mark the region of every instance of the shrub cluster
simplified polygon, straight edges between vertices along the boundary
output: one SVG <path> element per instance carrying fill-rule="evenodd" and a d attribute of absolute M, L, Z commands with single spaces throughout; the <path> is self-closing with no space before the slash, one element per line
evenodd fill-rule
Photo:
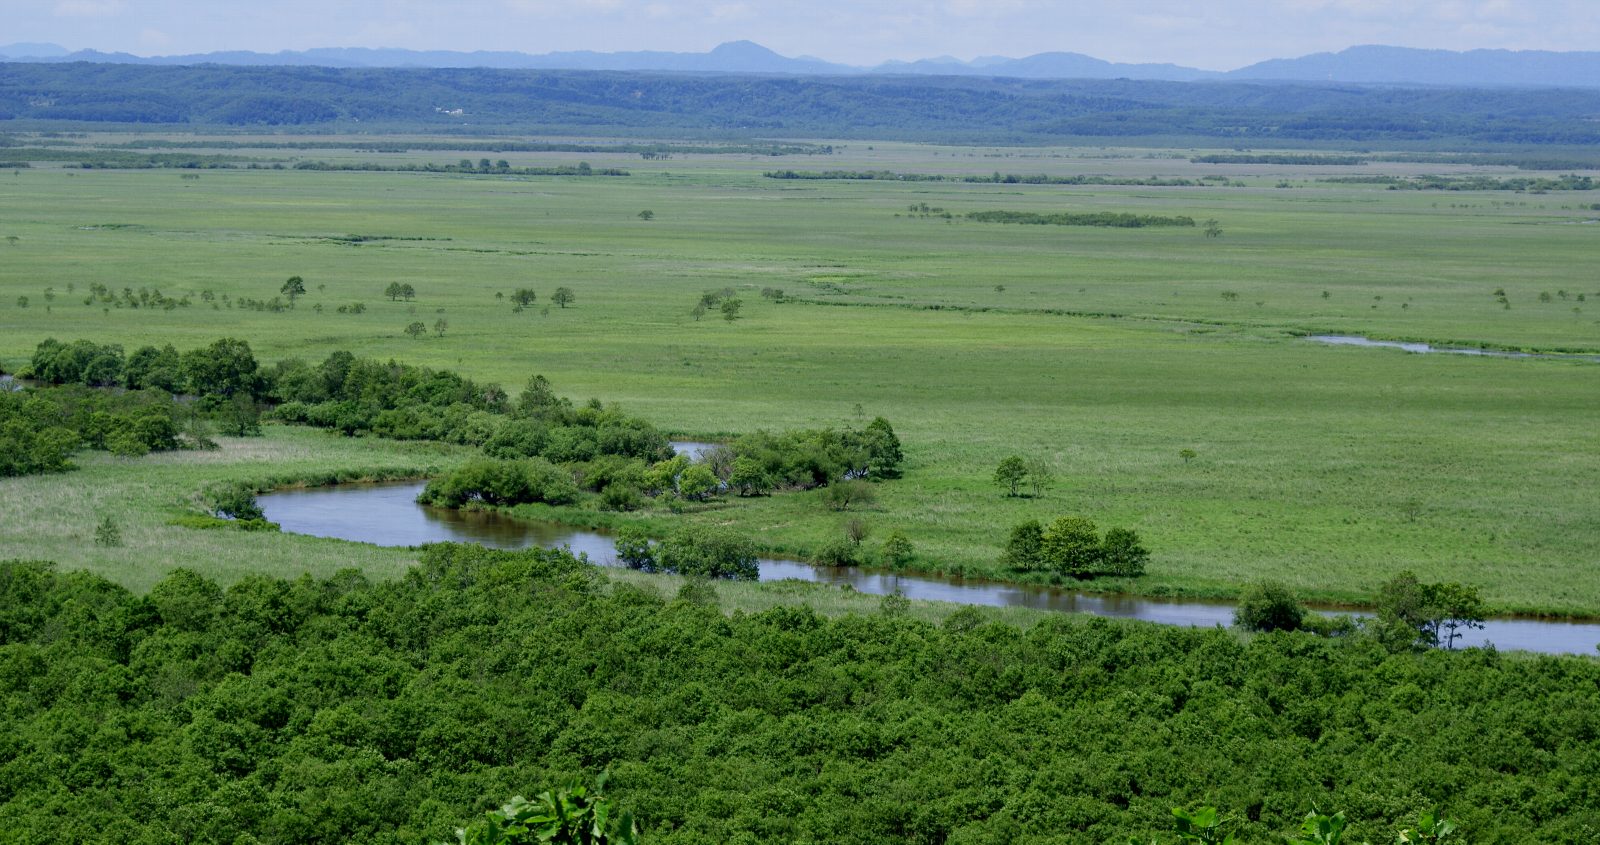
<path fill-rule="evenodd" d="M 1110 528 L 1102 538 L 1094 521 L 1081 517 L 1062 515 L 1046 526 L 1036 520 L 1027 520 L 1013 527 L 1000 562 L 1014 570 L 1026 572 L 1048 571 L 1064 576 L 1086 578 L 1099 575 L 1136 576 L 1143 574 L 1149 553 L 1133 529 Z"/>
<path fill-rule="evenodd" d="M 680 575 L 753 581 L 759 578 L 759 566 L 754 544 L 745 537 L 724 529 L 707 526 L 681 525 L 659 543 L 652 542 L 642 530 L 635 526 L 624 527 L 618 534 L 616 544 L 619 561 L 630 568 L 651 572 L 661 572 Z"/>
<path fill-rule="evenodd" d="M 207 447 L 211 442 L 193 420 L 182 422 L 187 411 L 166 392 L 157 390 L 113 392 L 70 386 L 29 388 L 21 391 L 0 392 L 0 477 L 71 470 L 70 456 L 81 447 L 106 451 L 130 458 L 154 451 Z"/>

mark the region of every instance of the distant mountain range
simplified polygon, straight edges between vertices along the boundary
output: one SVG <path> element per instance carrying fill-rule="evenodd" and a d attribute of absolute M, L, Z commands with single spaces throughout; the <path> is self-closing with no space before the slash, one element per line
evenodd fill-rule
<path fill-rule="evenodd" d="M 34 62 L 92 62 L 161 65 L 217 64 L 221 65 L 428 68 L 454 67 L 829 75 L 881 74 L 992 77 L 1034 79 L 1124 79 L 1178 81 L 1225 80 L 1260 80 L 1458 86 L 1600 87 L 1600 52 L 1477 50 L 1463 52 L 1380 46 L 1353 47 L 1339 52 L 1269 60 L 1223 73 L 1169 64 L 1134 64 L 1110 62 L 1078 53 L 1048 52 L 1022 58 L 982 57 L 967 62 L 946 56 L 909 62 L 891 61 L 872 67 L 848 66 L 806 56 L 786 57 L 750 41 L 735 41 L 702 53 L 647 51 L 609 53 L 578 51 L 533 54 L 499 51 L 423 51 L 382 48 L 323 48 L 266 54 L 246 51 L 147 57 L 90 50 L 71 51 L 54 44 L 23 43 L 0 46 L 0 60 Z"/>

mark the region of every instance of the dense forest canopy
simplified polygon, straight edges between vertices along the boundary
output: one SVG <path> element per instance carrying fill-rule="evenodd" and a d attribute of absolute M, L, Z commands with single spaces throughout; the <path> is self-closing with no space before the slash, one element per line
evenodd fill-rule
<path fill-rule="evenodd" d="M 1088 137 L 1196 137 L 1252 140 L 1509 144 L 1588 144 L 1600 141 L 1600 91 L 1415 88 L 1344 85 L 881 77 L 842 78 L 475 69 L 362 69 L 196 66 L 174 67 L 74 63 L 66 64 L 0 64 L 0 119 L 204 126 L 350 127 L 401 126 L 438 130 L 460 128 L 716 134 L 724 136 L 798 135 L 853 138 L 913 138 L 935 140 L 1044 141 Z"/>
<path fill-rule="evenodd" d="M 140 596 L 92 575 L 31 563 L 0 563 L 0 828 L 14 841 L 260 843 L 433 842 L 505 797 L 609 770 L 611 795 L 637 815 L 648 842 L 1015 843 L 1121 842 L 1170 829 L 1172 806 L 1217 805 L 1248 842 L 1280 842 L 1312 805 L 1350 814 L 1348 841 L 1389 842 L 1425 808 L 1447 811 L 1470 843 L 1591 843 L 1600 824 L 1600 664 L 1590 658 L 1506 656 L 1487 650 L 1393 654 L 1370 638 L 1325 639 L 1294 632 L 1260 636 L 1056 616 L 1023 631 L 964 609 L 939 626 L 916 620 L 890 599 L 879 614 L 825 618 L 802 606 L 724 615 L 710 587 L 692 582 L 675 599 L 619 583 L 561 550 L 509 552 L 443 544 L 426 548 L 421 565 L 398 581 L 373 583 L 351 570 L 327 580 L 248 578 L 227 588 L 180 569 Z"/>

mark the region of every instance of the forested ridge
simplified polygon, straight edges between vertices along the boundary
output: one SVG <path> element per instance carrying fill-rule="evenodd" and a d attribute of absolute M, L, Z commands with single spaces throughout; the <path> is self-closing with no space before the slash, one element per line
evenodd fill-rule
<path fill-rule="evenodd" d="M 1371 87 L 1344 85 L 876 77 L 827 78 L 653 73 L 464 69 L 373 69 L 0 63 L 0 118 L 128 124 L 371 128 L 389 126 L 455 131 L 524 129 L 759 137 L 776 133 L 851 138 L 909 138 L 934 140 L 1043 141 L 1081 137 L 1199 137 L 1272 141 L 1380 141 L 1432 144 L 1589 144 L 1600 140 L 1600 92 L 1556 89 L 1519 90 Z"/>
<path fill-rule="evenodd" d="M 675 598 L 619 583 L 562 551 L 495 552 L 472 546 L 427 546 L 420 565 L 399 581 L 372 583 L 353 571 L 326 580 L 249 578 L 224 589 L 187 570 L 175 572 L 142 596 L 85 573 L 20 562 L 0 564 L 0 827 L 11 841 L 261 843 L 431 842 L 508 796 L 610 771 L 609 794 L 638 817 L 648 842 L 1120 842 L 1170 829 L 1172 806 L 1218 805 L 1247 842 L 1280 842 L 1311 806 L 1344 809 L 1353 821 L 1348 841 L 1388 842 L 1423 809 L 1444 809 L 1471 843 L 1593 843 L 1600 821 L 1600 663 L 1588 658 L 1505 656 L 1491 651 L 1391 653 L 1368 638 L 1326 639 L 1292 632 L 1258 636 L 1061 616 L 1020 631 L 964 609 L 938 627 L 909 617 L 891 600 L 878 614 L 825 618 L 802 606 L 725 616 L 708 586 L 692 584 Z"/>

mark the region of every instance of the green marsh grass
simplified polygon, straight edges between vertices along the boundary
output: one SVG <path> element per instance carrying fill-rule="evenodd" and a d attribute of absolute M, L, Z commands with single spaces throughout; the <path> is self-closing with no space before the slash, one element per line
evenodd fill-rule
<path fill-rule="evenodd" d="M 838 160 L 911 171 L 1104 172 L 1184 176 L 1223 171 L 1253 187 L 1157 189 L 906 183 L 788 183 L 759 177 L 774 162 L 730 155 L 627 163 L 633 177 L 601 180 L 275 171 L 131 172 L 38 169 L 0 180 L 13 245 L 0 245 L 0 366 L 14 367 L 46 336 L 195 347 L 225 334 L 249 339 L 261 358 L 320 357 L 335 349 L 450 368 L 515 389 L 537 371 L 572 398 L 617 401 L 679 435 L 723 436 L 764 428 L 859 424 L 854 407 L 890 418 L 906 445 L 908 472 L 863 513 L 875 543 L 897 528 L 913 541 L 919 570 L 991 574 L 1008 526 L 1024 518 L 1070 513 L 1138 530 L 1153 553 L 1140 593 L 1229 597 L 1248 581 L 1272 576 L 1312 599 L 1359 602 L 1396 571 L 1477 584 L 1497 610 L 1600 616 L 1600 365 L 1319 347 L 1294 335 L 1322 331 L 1528 349 L 1600 349 L 1600 281 L 1588 267 L 1600 233 L 1574 205 L 1600 202 L 1600 195 L 1390 192 L 1368 186 L 1269 187 L 1292 173 L 1075 152 L 993 160 L 994 150 L 851 145 Z M 185 561 L 265 559 L 283 571 L 357 565 L 392 574 L 407 556 L 318 541 L 162 529 L 155 515 L 127 519 L 125 547 L 103 554 L 77 545 L 109 467 L 90 461 L 78 475 L 0 482 L 1 556 L 44 556 L 106 572 L 142 554 Z M 773 549 L 809 555 L 841 531 L 842 518 L 805 493 L 723 504 L 681 518 L 734 524 Z M 1209 240 L 1198 230 L 1118 230 L 985 224 L 905 216 L 916 202 L 963 212 L 982 209 L 1116 211 L 1219 219 L 1225 234 Z M 1047 457 L 1059 482 L 1043 499 L 1004 499 L 988 478 L 1010 453 Z M 193 306 L 169 311 L 83 306 L 89 283 L 193 295 Z M 304 276 L 309 293 L 291 313 L 204 306 L 199 291 L 269 300 L 288 275 Z M 689 315 L 701 292 L 728 286 L 746 302 L 737 321 Z M 178 455 L 151 476 L 166 496 L 200 479 L 201 456 Z M 339 460 L 304 455 L 287 463 L 359 466 L 368 441 L 332 440 Z M 541 301 L 519 315 L 494 295 L 534 287 Z M 406 323 L 448 319 L 444 337 L 406 338 Z M 414 285 L 415 302 L 389 302 L 381 292 L 393 280 Z M 577 291 L 574 307 L 543 309 L 558 284 Z M 265 442 L 293 445 L 323 433 L 277 433 Z M 345 243 L 347 234 L 436 239 Z M 53 496 L 61 508 L 10 509 Z M 366 313 L 340 316 L 335 307 L 359 300 Z M 766 287 L 784 289 L 788 303 L 761 297 Z"/>

